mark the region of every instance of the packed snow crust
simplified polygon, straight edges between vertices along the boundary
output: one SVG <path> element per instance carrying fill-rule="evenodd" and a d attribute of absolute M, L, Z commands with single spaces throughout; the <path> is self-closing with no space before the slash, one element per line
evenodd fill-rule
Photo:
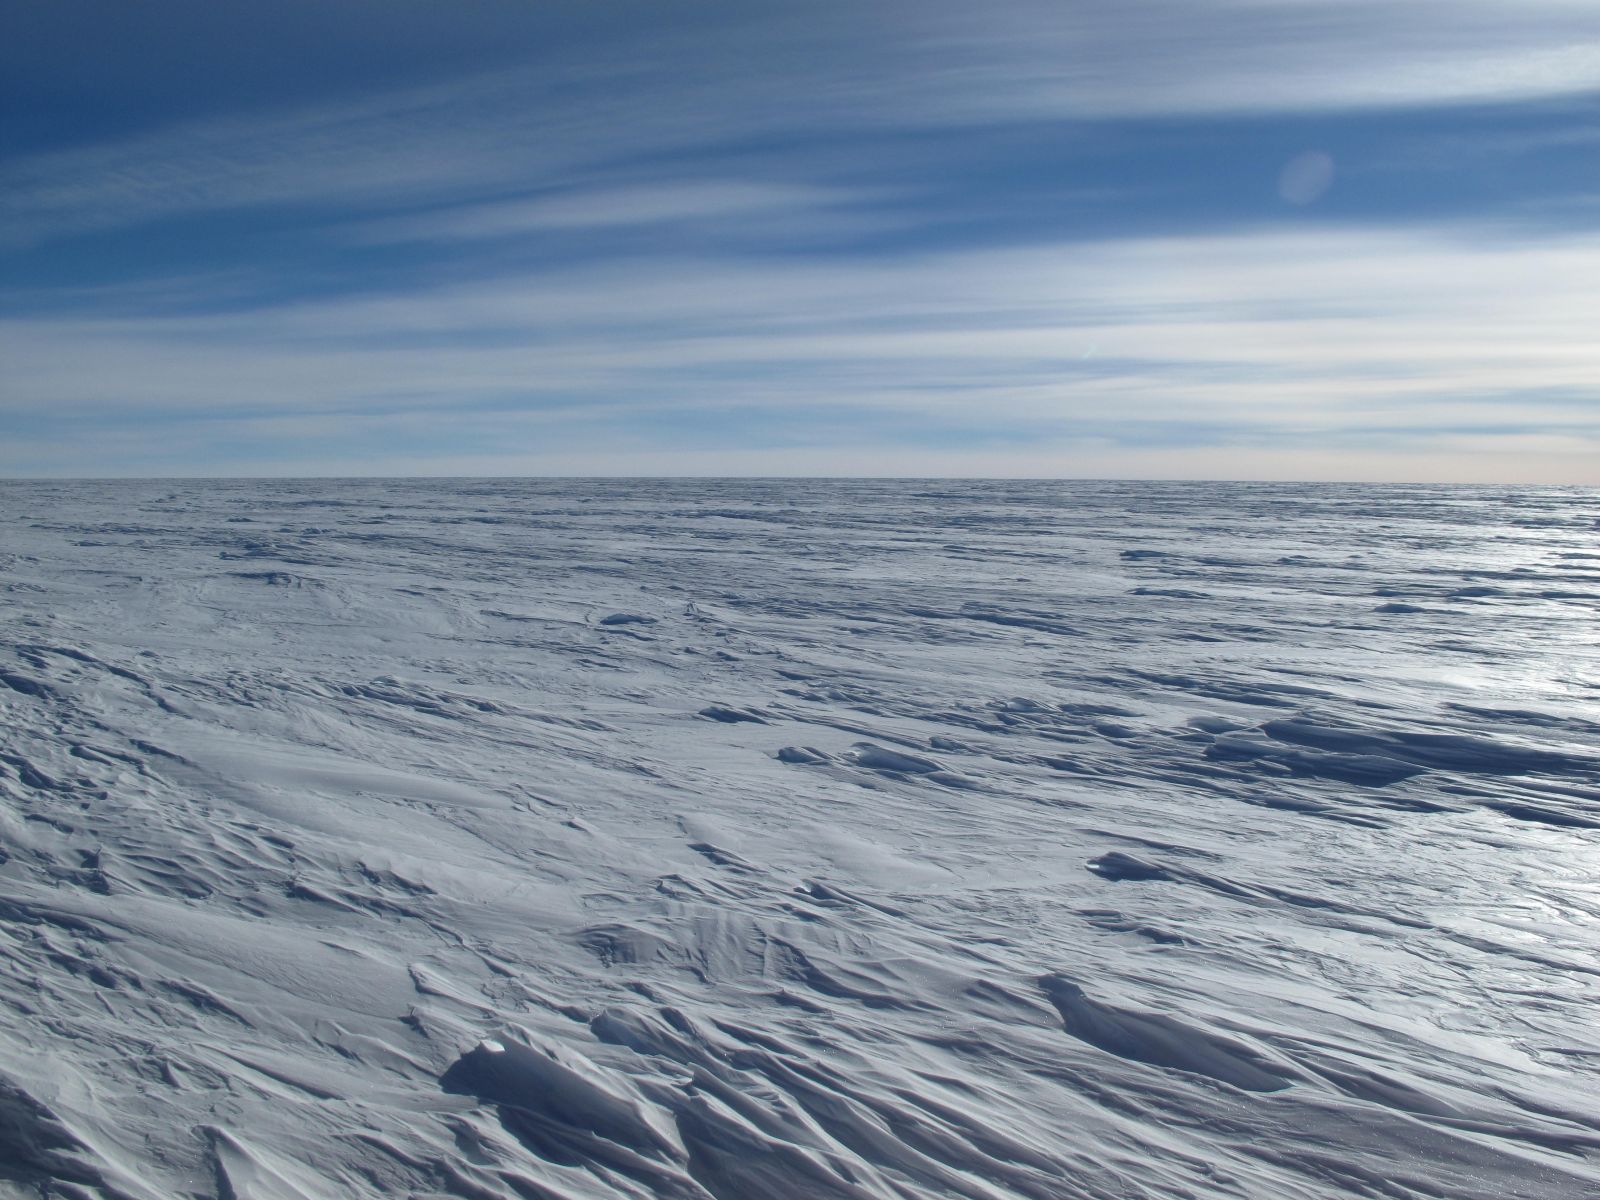
<path fill-rule="evenodd" d="M 318 482 L 0 483 L 0 1195 L 74 1197 L 858 1200 L 883 1197 L 1561 1200 L 1600 1197 L 1600 495 L 1579 490 L 942 482 Z"/>

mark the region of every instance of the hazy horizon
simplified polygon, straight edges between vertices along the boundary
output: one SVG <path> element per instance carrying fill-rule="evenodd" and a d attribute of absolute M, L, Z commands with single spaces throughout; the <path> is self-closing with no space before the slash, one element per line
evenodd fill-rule
<path fill-rule="evenodd" d="M 998 483 L 1250 486 L 1473 488 L 1496 487 L 1586 490 L 1596 485 L 1580 482 L 1522 481 L 1493 478 L 1478 480 L 1433 480 L 1418 478 L 1339 478 L 1127 476 L 1093 475 L 819 474 L 568 474 L 480 475 L 460 474 L 196 474 L 1 475 L 0 482 L 21 484 L 118 483 L 385 483 L 504 482 L 550 483 L 573 482 L 714 483 L 804 482 L 809 483 Z"/>

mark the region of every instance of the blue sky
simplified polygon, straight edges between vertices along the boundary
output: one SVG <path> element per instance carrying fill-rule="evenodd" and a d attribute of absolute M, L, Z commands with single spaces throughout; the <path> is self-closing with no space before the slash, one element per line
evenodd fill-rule
<path fill-rule="evenodd" d="M 6 475 L 870 474 L 1486 480 L 1600 483 L 1600 7 L 1585 0 L 1183 0 L 761 4 L 358 0 L 59 2 L 9 6 L 0 17 L 0 469 Z"/>

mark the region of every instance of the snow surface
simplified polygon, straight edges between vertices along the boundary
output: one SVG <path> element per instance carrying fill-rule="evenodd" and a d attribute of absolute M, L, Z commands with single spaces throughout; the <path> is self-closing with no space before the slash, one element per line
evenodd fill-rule
<path fill-rule="evenodd" d="M 854 1198 L 1425 1197 L 1550 1200 L 1600 1195 L 1600 623 L 1600 494 L 1575 490 L 1012 483 L 316 481 L 2 484 L 0 564 L 0 1193 L 70 1197 Z"/>

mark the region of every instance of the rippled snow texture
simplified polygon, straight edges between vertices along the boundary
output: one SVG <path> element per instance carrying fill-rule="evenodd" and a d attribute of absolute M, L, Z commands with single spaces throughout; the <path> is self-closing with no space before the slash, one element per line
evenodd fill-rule
<path fill-rule="evenodd" d="M 0 1193 L 70 1197 L 852 1198 L 1426 1197 L 1549 1200 L 1600 1196 L 1600 527 L 1600 495 L 1574 490 L 1021 483 L 317 481 L 0 484 Z"/>

